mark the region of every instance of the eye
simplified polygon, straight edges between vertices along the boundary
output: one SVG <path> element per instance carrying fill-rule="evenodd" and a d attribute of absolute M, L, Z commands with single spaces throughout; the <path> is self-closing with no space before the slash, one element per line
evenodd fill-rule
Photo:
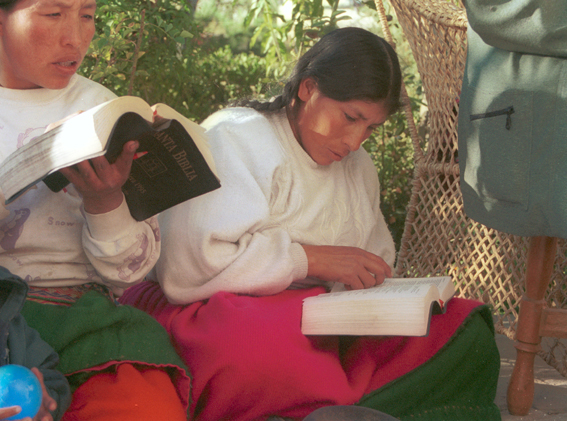
<path fill-rule="evenodd" d="M 86 15 L 82 15 L 82 18 L 86 20 L 93 20 L 94 18 L 94 16 L 93 15 L 85 14 Z"/>
<path fill-rule="evenodd" d="M 357 119 L 351 116 L 346 113 L 344 113 L 345 117 L 347 120 L 347 121 L 351 122 L 355 122 L 356 120 Z"/>
<path fill-rule="evenodd" d="M 57 17 L 61 16 L 61 13 L 57 12 L 55 13 L 50 13 L 45 15 L 45 16 L 50 17 Z"/>

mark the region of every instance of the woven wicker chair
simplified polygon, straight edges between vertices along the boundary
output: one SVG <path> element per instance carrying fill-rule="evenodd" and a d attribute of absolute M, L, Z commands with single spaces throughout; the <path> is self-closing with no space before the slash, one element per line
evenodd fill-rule
<path fill-rule="evenodd" d="M 533 358 L 536 352 L 563 375 L 567 376 L 567 348 L 564 341 L 553 338 L 545 338 L 542 351 L 538 346 L 541 336 L 567 337 L 567 325 L 556 318 L 555 325 L 540 329 L 540 318 L 556 316 L 555 310 L 567 307 L 567 287 L 564 281 L 567 265 L 565 241 L 545 240 L 539 242 L 540 248 L 531 252 L 531 259 L 539 263 L 547 261 L 550 281 L 543 282 L 543 291 L 534 291 L 533 285 L 525 295 L 526 265 L 530 240 L 495 231 L 473 221 L 464 214 L 460 189 L 457 141 L 458 100 L 465 66 L 467 20 L 464 8 L 445 0 L 389 0 L 412 50 L 422 81 L 429 112 L 427 146 L 423 148 L 423 140 L 419 139 L 407 97 L 404 106 L 413 143 L 415 168 L 411 199 L 408 206 L 405 227 L 396 265 L 397 275 L 410 277 L 447 274 L 455 279 L 459 296 L 483 300 L 494 307 L 496 331 L 512 339 L 516 336 L 520 302 L 522 301 L 523 314 L 534 313 L 534 317 L 523 317 L 527 320 L 519 323 L 532 333 L 524 336 L 529 348 L 518 344 L 518 359 L 509 389 L 508 398 L 510 412 L 520 415 L 529 411 L 533 398 Z M 375 0 L 385 38 L 394 45 L 388 25 L 383 0 Z M 538 278 L 545 267 L 536 267 L 530 278 Z M 542 316 L 543 295 L 550 311 Z M 538 255 L 538 251 L 544 250 L 547 260 Z"/>

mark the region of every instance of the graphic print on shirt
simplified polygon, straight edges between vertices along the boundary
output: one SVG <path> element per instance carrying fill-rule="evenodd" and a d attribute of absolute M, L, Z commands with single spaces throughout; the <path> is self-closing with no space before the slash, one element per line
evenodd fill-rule
<path fill-rule="evenodd" d="M 86 280 L 88 280 L 88 282 L 98 282 L 102 279 L 100 277 L 92 265 L 86 263 L 85 268 Z"/>
<path fill-rule="evenodd" d="M 14 211 L 13 216 L 7 218 L 8 220 L 0 225 L 0 247 L 4 250 L 14 250 L 17 241 L 20 237 L 23 230 L 24 224 L 30 215 L 30 209 L 26 208 L 22 208 Z"/>
<path fill-rule="evenodd" d="M 118 268 L 118 274 L 119 278 L 125 281 L 129 280 L 131 275 L 137 271 L 142 265 L 145 260 L 146 260 L 149 243 L 148 237 L 144 234 L 137 235 L 138 241 L 136 251 L 128 256 L 124 261 L 124 264 Z"/>
<path fill-rule="evenodd" d="M 26 144 L 33 140 L 36 137 L 44 133 L 46 127 L 44 126 L 45 127 L 33 128 L 28 128 L 24 133 L 20 133 L 18 136 L 17 143 L 17 149 L 21 148 L 22 147 Z"/>
<path fill-rule="evenodd" d="M 158 221 L 157 217 L 152 217 L 148 222 L 152 230 L 156 243 L 161 241 L 161 235 Z"/>
<path fill-rule="evenodd" d="M 23 279 L 26 283 L 30 284 L 33 281 L 41 281 L 41 277 L 40 276 L 32 277 L 32 276 L 28 274 Z"/>
<path fill-rule="evenodd" d="M 53 216 L 49 216 L 47 219 L 47 225 L 51 225 L 65 227 L 72 227 L 75 225 L 76 221 L 72 221 L 56 220 Z"/>

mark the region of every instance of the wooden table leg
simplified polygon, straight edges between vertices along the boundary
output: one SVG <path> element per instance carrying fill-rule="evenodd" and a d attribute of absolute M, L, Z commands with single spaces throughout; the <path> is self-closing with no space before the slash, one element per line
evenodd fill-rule
<path fill-rule="evenodd" d="M 534 394 L 534 373 L 533 369 L 535 356 L 540 348 L 541 337 L 539 333 L 543 310 L 545 306 L 544 295 L 547 289 L 553 269 L 557 247 L 557 239 L 550 237 L 533 237 L 530 243 L 528 255 L 526 278 L 526 291 L 520 303 L 518 326 L 516 332 L 516 341 L 517 357 L 508 388 L 507 399 L 509 412 L 514 415 L 526 415 L 532 406 Z"/>

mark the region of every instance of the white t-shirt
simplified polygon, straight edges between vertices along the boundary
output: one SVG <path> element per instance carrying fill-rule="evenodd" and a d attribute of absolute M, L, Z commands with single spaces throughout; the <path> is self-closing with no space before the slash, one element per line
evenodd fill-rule
<path fill-rule="evenodd" d="M 117 294 L 121 294 L 122 289 L 142 280 L 158 258 L 160 249 L 159 232 L 156 218 L 137 223 L 130 215 L 125 200 L 120 207 L 108 213 L 97 215 L 86 214 L 82 206 L 82 199 L 72 185 L 57 194 L 52 192 L 41 182 L 7 206 L 8 214 L 0 215 L 0 258 L 0 264 L 26 280 L 30 285 L 45 286 L 70 286 L 93 282 L 107 285 Z M 66 88 L 59 90 L 39 89 L 17 90 L 0 87 L 0 161 L 10 154 L 42 133 L 48 125 L 78 111 L 85 110 L 115 97 L 112 92 L 100 85 L 76 74 Z M 77 135 L 77 143 L 82 140 Z"/>

